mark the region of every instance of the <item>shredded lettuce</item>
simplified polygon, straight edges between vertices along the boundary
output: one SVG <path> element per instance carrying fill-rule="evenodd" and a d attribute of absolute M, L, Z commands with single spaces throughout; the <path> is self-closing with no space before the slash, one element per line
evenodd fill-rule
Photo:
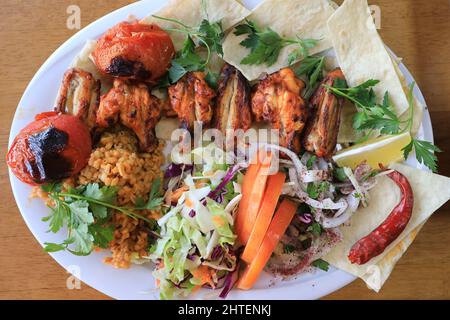
<path fill-rule="evenodd" d="M 237 175 L 226 184 L 220 203 L 208 197 L 215 188 L 220 185 L 230 168 L 223 163 L 217 162 L 219 158 L 210 156 L 204 166 L 185 177 L 184 182 L 189 188 L 179 199 L 177 205 L 171 208 L 158 222 L 161 228 L 160 237 L 151 249 L 150 259 L 157 264 L 157 269 L 153 272 L 153 276 L 158 279 L 161 299 L 171 299 L 175 297 L 186 297 L 196 286 L 203 285 L 204 280 L 194 277 L 195 272 L 199 267 L 208 268 L 213 273 L 234 271 L 236 267 L 236 258 L 234 252 L 230 250 L 235 243 L 236 237 L 233 230 L 233 217 L 230 211 L 225 210 L 229 202 L 239 196 L 240 186 L 238 181 L 241 176 Z M 224 258 L 213 261 L 211 257 L 214 250 L 218 246 L 222 247 Z M 202 179 L 202 184 L 196 186 L 196 180 Z M 196 149 L 193 153 L 198 153 L 205 150 Z M 220 154 L 223 160 L 224 153 L 218 148 Z"/>

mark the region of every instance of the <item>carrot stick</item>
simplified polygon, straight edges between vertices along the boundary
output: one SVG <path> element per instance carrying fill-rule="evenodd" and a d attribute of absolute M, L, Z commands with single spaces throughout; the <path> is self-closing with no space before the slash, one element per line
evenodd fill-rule
<path fill-rule="evenodd" d="M 274 214 L 286 177 L 284 173 L 280 172 L 274 175 L 269 176 L 264 197 L 250 236 L 246 246 L 241 257 L 245 262 L 250 263 L 255 258 L 263 240 Z"/>
<path fill-rule="evenodd" d="M 246 245 L 251 233 L 261 205 L 264 194 L 269 173 L 271 164 L 272 154 L 267 152 L 267 156 L 263 159 L 255 179 L 250 183 L 252 184 L 250 193 L 248 196 L 248 202 L 246 202 L 242 209 L 243 210 L 242 214 L 243 214 L 242 226 L 238 233 L 237 233 L 239 241 L 244 245 Z"/>
<path fill-rule="evenodd" d="M 237 285 L 238 289 L 247 290 L 252 288 L 269 259 L 272 253 L 275 249 L 290 223 L 297 209 L 297 205 L 291 201 L 286 199 L 282 201 L 277 210 L 256 256 L 246 268 L 243 274 L 240 278 Z"/>
<path fill-rule="evenodd" d="M 256 178 L 261 165 L 262 160 L 265 156 L 265 152 L 260 149 L 256 155 L 255 159 L 252 159 L 251 163 L 247 169 L 243 180 L 242 187 L 242 198 L 240 202 L 237 214 L 235 220 L 235 231 L 237 235 L 241 234 L 242 227 L 244 223 L 246 216 L 245 211 L 246 213 L 248 207 L 249 199 L 254 182 Z"/>

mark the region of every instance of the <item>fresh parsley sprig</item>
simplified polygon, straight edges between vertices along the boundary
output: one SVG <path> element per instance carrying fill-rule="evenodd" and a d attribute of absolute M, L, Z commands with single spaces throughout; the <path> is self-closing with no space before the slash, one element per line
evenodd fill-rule
<path fill-rule="evenodd" d="M 296 61 L 309 55 L 309 50 L 318 44 L 318 39 L 302 39 L 298 36 L 294 39 L 281 37 L 280 35 L 270 28 L 261 28 L 252 21 L 246 20 L 243 24 L 236 26 L 234 33 L 236 36 L 248 34 L 247 38 L 239 43 L 243 46 L 250 49 L 250 53 L 241 62 L 242 64 L 253 65 L 266 64 L 267 66 L 271 66 L 277 62 L 280 53 L 283 48 L 290 45 L 296 45 L 296 48 L 288 55 L 288 64 L 291 65 Z"/>
<path fill-rule="evenodd" d="M 297 77 L 301 78 L 302 77 L 307 77 L 307 84 L 304 92 L 303 97 L 308 100 L 312 95 L 315 91 L 320 82 L 323 78 L 323 73 L 325 60 L 325 56 L 308 56 L 303 59 L 299 67 L 294 70 Z"/>
<path fill-rule="evenodd" d="M 206 6 L 205 2 L 201 2 L 205 17 L 198 27 L 191 27 L 176 19 L 162 17 L 154 15 L 152 17 L 162 20 L 171 22 L 177 24 L 179 28 L 165 28 L 166 31 L 178 32 L 186 35 L 186 39 L 184 43 L 183 47 L 172 61 L 171 68 L 169 69 L 168 76 L 162 79 L 158 85 L 160 88 L 175 83 L 183 77 L 186 73 L 194 71 L 205 71 L 207 75 L 206 80 L 212 87 L 216 86 L 217 76 L 208 67 L 212 54 L 216 52 L 219 56 L 223 56 L 223 49 L 222 45 L 224 37 L 224 33 L 221 21 L 214 22 L 210 22 L 207 16 Z M 196 42 L 197 41 L 198 45 L 206 49 L 207 53 L 206 58 L 203 58 L 196 49 Z"/>
<path fill-rule="evenodd" d="M 388 91 L 385 94 L 382 103 L 377 103 L 377 97 L 373 89 L 379 82 L 379 80 L 369 80 L 356 87 L 347 87 L 347 84 L 342 79 L 336 79 L 333 86 L 324 86 L 329 90 L 338 96 L 343 97 L 354 103 L 359 108 L 353 119 L 353 127 L 355 130 L 368 132 L 361 141 L 367 139 L 376 129 L 382 134 L 400 134 L 411 131 L 414 120 L 414 96 L 413 91 L 416 83 L 411 84 L 408 91 L 409 117 L 405 120 L 400 119 L 394 112 L 394 108 L 390 100 Z M 437 169 L 437 158 L 434 152 L 442 152 L 438 147 L 427 141 L 420 140 L 414 138 L 403 150 L 405 160 L 414 149 L 417 160 L 429 168 L 435 173 Z"/>
<path fill-rule="evenodd" d="M 148 223 L 151 227 L 155 227 L 155 221 L 136 213 L 136 211 L 143 210 L 152 210 L 157 209 L 161 206 L 163 199 L 158 197 L 159 193 L 160 184 L 159 179 L 153 183 L 147 204 L 141 200 L 135 207 L 122 207 L 116 204 L 118 188 L 105 186 L 101 187 L 96 183 L 93 183 L 75 188 L 71 188 L 66 191 L 62 191 L 61 184 L 54 184 L 42 186 L 43 191 L 47 192 L 54 205 L 50 206 L 51 214 L 41 220 L 49 223 L 49 232 L 58 233 L 63 226 L 67 226 L 68 230 L 67 239 L 60 244 L 50 243 L 45 243 L 45 250 L 48 252 L 54 252 L 66 250 L 76 255 L 89 255 L 95 246 L 103 248 L 107 248 L 109 243 L 113 238 L 114 227 L 111 224 L 111 210 L 115 210 L 134 219 L 139 219 Z"/>
<path fill-rule="evenodd" d="M 421 162 L 433 171 L 433 172 L 437 172 L 437 162 L 438 160 L 435 154 L 437 152 L 442 152 L 442 150 L 430 142 L 416 139 L 412 139 L 410 143 L 405 147 L 401 150 L 404 152 L 404 158 L 407 159 L 410 153 L 414 150 L 416 154 L 416 158 L 420 164 Z M 408 98 L 410 115 L 407 121 L 407 127 L 403 130 L 411 131 L 414 122 L 414 94 L 413 92 L 415 84 L 414 81 L 410 86 L 408 94 Z"/>

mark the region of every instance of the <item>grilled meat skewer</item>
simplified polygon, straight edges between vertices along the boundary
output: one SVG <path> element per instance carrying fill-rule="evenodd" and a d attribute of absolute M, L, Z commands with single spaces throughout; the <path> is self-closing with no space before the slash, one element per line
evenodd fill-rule
<path fill-rule="evenodd" d="M 251 100 L 252 111 L 257 122 L 266 121 L 270 123 L 273 129 L 279 129 L 279 142 L 280 146 L 286 147 L 297 153 L 301 150 L 301 141 L 300 136 L 306 122 L 308 114 L 305 102 L 301 96 L 301 92 L 305 86 L 304 82 L 297 78 L 291 68 L 285 68 L 277 72 L 268 76 L 255 86 Z"/>
<path fill-rule="evenodd" d="M 307 123 L 303 139 L 304 148 L 308 151 L 313 153 L 319 157 L 330 158 L 333 154 L 336 147 L 341 115 L 343 107 L 344 99 L 336 96 L 324 87 L 324 84 L 332 86 L 336 79 L 346 80 L 341 70 L 339 68 L 330 72 L 324 79 L 319 87 L 311 98 L 309 106 L 311 111 L 311 115 Z"/>
<path fill-rule="evenodd" d="M 90 73 L 77 68 L 72 68 L 67 70 L 64 76 L 54 111 L 73 115 L 77 117 L 85 123 L 91 131 L 96 126 L 96 115 L 99 104 L 100 94 L 100 81 L 95 79 Z"/>
<path fill-rule="evenodd" d="M 225 64 L 221 71 L 218 90 L 217 107 L 215 117 L 215 127 L 225 135 L 228 129 L 234 130 L 241 129 L 245 131 L 249 129 L 252 121 L 251 117 L 250 100 L 250 86 L 246 78 L 235 68 L 229 64 Z"/>

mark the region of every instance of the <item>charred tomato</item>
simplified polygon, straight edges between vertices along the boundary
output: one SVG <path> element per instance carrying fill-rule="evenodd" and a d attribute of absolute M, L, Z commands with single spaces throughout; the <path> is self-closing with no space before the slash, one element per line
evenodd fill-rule
<path fill-rule="evenodd" d="M 85 124 L 75 116 L 50 112 L 46 112 L 36 116 L 34 121 L 21 130 L 14 140 L 7 154 L 7 163 L 14 175 L 23 182 L 32 185 L 38 185 L 70 177 L 80 172 L 87 164 L 92 148 L 92 142 L 89 130 Z"/>

